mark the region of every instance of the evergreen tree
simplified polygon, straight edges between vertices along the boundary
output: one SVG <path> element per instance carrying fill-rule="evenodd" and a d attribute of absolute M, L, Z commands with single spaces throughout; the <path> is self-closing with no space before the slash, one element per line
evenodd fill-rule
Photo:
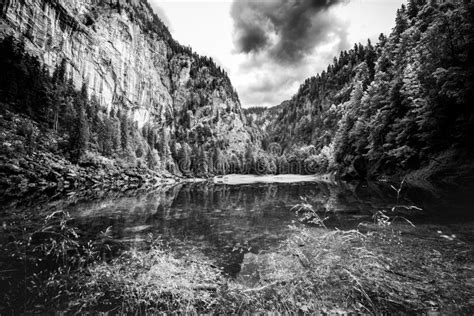
<path fill-rule="evenodd" d="M 411 19 L 415 18 L 417 16 L 419 9 L 419 2 L 422 2 L 419 0 L 409 0 L 407 6 L 407 16 Z"/>
<path fill-rule="evenodd" d="M 66 106 L 66 91 L 65 87 L 67 82 L 66 77 L 66 66 L 67 64 L 65 59 L 62 59 L 61 63 L 54 70 L 52 79 L 53 87 L 52 118 L 51 116 L 52 128 L 57 132 L 59 128 L 59 119 L 60 113 L 64 113 Z"/>
<path fill-rule="evenodd" d="M 103 119 L 100 123 L 98 134 L 98 138 L 99 148 L 101 153 L 106 156 L 111 156 L 113 152 L 113 140 L 112 142 L 113 134 L 113 128 L 112 123 L 109 117 L 105 116 L 104 117 Z"/>
<path fill-rule="evenodd" d="M 216 146 L 217 147 L 214 147 L 213 157 L 214 169 L 214 173 L 216 173 L 218 175 L 222 175 L 226 173 L 226 163 L 225 158 L 220 149 Z"/>
<path fill-rule="evenodd" d="M 70 158 L 72 162 L 77 163 L 79 162 L 81 157 L 85 153 L 88 148 L 89 134 L 89 127 L 88 122 L 86 118 L 85 110 L 83 108 L 79 108 L 78 114 L 77 121 L 70 136 Z"/>
<path fill-rule="evenodd" d="M 254 173 L 255 171 L 255 166 L 256 162 L 255 155 L 255 150 L 251 144 L 247 144 L 247 146 L 245 154 L 245 165 L 246 173 Z"/>
<path fill-rule="evenodd" d="M 209 171 L 208 168 L 208 157 L 207 153 L 202 146 L 199 149 L 198 157 L 197 162 L 198 170 L 198 175 L 201 176 L 207 176 Z"/>
<path fill-rule="evenodd" d="M 121 115 L 120 119 L 121 139 L 121 147 L 124 152 L 126 152 L 128 147 L 129 139 L 129 124 L 127 114 L 126 112 Z"/>
<path fill-rule="evenodd" d="M 405 9 L 404 5 L 402 8 L 397 10 L 395 22 L 394 34 L 397 42 L 399 39 L 401 34 L 407 29 L 408 25 L 406 18 Z"/>

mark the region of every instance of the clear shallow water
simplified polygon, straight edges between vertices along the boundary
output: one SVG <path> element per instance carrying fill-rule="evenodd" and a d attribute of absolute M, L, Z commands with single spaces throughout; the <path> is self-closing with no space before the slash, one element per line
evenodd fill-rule
<path fill-rule="evenodd" d="M 240 272 L 245 254 L 270 252 L 281 244 L 292 232 L 290 225 L 302 225 L 291 208 L 300 202 L 303 196 L 320 212 L 322 217 L 328 217 L 325 223 L 329 228 L 348 229 L 356 228 L 361 222 L 372 222 L 372 216 L 376 211 L 389 209 L 395 205 L 397 200 L 397 193 L 386 183 L 360 183 L 356 184 L 316 182 L 289 184 L 253 184 L 231 185 L 207 183 L 189 183 L 163 188 L 154 192 L 127 197 L 113 198 L 91 201 L 78 201 L 63 207 L 68 210 L 80 229 L 82 238 L 94 239 L 103 231 L 110 227 L 112 238 L 125 247 L 141 247 L 146 239 L 159 238 L 178 253 L 184 254 L 196 251 L 201 252 L 221 267 L 229 274 L 235 276 Z M 474 233 L 465 229 L 461 232 L 456 231 L 456 224 L 472 222 L 474 218 L 474 196 L 467 190 L 458 190 L 447 197 L 439 193 L 413 187 L 406 187 L 402 192 L 398 205 L 415 205 L 424 209 L 422 213 L 413 213 L 407 212 L 406 216 L 417 224 L 447 225 L 446 229 L 456 233 L 466 241 L 472 241 Z"/>
<path fill-rule="evenodd" d="M 43 304 L 44 293 L 37 290 L 36 284 L 45 284 L 62 266 L 75 267 L 80 260 L 87 260 L 86 251 L 90 240 L 94 246 L 94 261 L 109 260 L 128 248 L 146 250 L 150 245 L 149 240 L 161 240 L 164 245 L 170 247 L 173 255 L 189 255 L 184 260 L 196 260 L 201 263 L 212 263 L 218 266 L 237 283 L 254 289 L 266 281 L 268 267 L 279 262 L 284 264 L 287 258 L 286 246 L 315 250 L 310 247 L 325 247 L 324 242 L 313 245 L 299 243 L 301 231 L 293 226 L 303 226 L 291 208 L 306 198 L 322 217 L 327 217 L 325 223 L 328 228 L 346 230 L 359 227 L 362 232 L 378 227 L 359 226 L 363 222 L 373 223 L 373 214 L 381 210 L 390 210 L 397 202 L 397 192 L 387 183 L 351 183 L 307 182 L 288 184 L 243 184 L 185 183 L 165 186 L 152 192 L 129 191 L 122 193 L 100 191 L 73 193 L 68 199 L 56 200 L 44 196 L 41 203 L 34 197 L 21 201 L 12 201 L 10 205 L 0 205 L 0 292 L 14 309 L 21 310 L 27 305 Z M 398 200 L 399 205 L 416 206 L 425 209 L 422 213 L 406 212 L 402 214 L 416 224 L 416 228 L 394 227 L 398 239 L 386 242 L 385 237 L 370 239 L 370 249 L 388 259 L 399 260 L 408 256 L 406 264 L 399 266 L 403 269 L 416 267 L 424 276 L 425 262 L 423 258 L 438 260 L 441 253 L 456 257 L 456 267 L 460 268 L 456 281 L 451 279 L 450 287 L 460 284 L 463 292 L 473 280 L 463 262 L 469 263 L 471 251 L 474 247 L 474 191 L 464 187 L 446 193 L 430 187 L 405 186 Z M 328 234 L 327 230 L 314 227 L 314 239 Z M 419 247 L 431 249 L 418 258 Z M 448 273 L 450 268 L 439 267 L 438 273 Z M 79 241 L 71 229 L 79 233 Z M 87 193 L 88 199 L 79 196 Z M 399 244 L 402 236 L 404 245 Z"/>

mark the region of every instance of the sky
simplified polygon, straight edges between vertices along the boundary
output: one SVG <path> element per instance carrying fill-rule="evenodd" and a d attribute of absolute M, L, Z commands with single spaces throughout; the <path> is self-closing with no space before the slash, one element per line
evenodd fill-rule
<path fill-rule="evenodd" d="M 149 0 L 156 13 L 169 28 L 174 38 L 183 45 L 191 46 L 193 50 L 202 55 L 209 56 L 219 65 L 226 70 L 234 86 L 237 90 L 243 107 L 260 106 L 275 106 L 292 97 L 305 79 L 322 72 L 341 50 L 352 48 L 356 42 L 366 43 L 369 37 L 375 44 L 380 33 L 388 34 L 394 25 L 396 10 L 407 0 Z"/>

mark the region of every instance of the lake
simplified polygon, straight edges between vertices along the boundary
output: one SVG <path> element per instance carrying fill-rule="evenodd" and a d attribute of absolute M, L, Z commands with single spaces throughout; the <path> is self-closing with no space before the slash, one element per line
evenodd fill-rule
<path fill-rule="evenodd" d="M 232 185 L 206 182 L 178 184 L 164 187 L 154 191 L 133 196 L 108 198 L 91 201 L 81 199 L 63 206 L 71 215 L 79 228 L 81 237 L 93 239 L 108 228 L 114 240 L 125 248 L 135 247 L 139 248 L 150 238 L 160 238 L 163 244 L 184 255 L 198 250 L 210 258 L 227 273 L 232 276 L 238 276 L 245 255 L 269 252 L 278 247 L 291 233 L 294 225 L 303 225 L 292 208 L 305 199 L 317 210 L 328 228 L 345 230 L 356 228 L 362 223 L 372 223 L 374 214 L 381 210 L 389 210 L 397 204 L 397 192 L 387 183 L 304 182 L 288 183 L 257 183 Z M 441 193 L 406 185 L 402 190 L 398 200 L 399 206 L 416 206 L 422 210 L 405 210 L 402 215 L 417 225 L 444 225 L 451 235 L 456 234 L 465 240 L 472 241 L 473 236 L 463 228 L 459 232 L 456 226 L 473 220 L 472 195 L 459 191 L 448 198 Z"/>
<path fill-rule="evenodd" d="M 347 276 L 356 273 L 361 282 L 369 282 L 364 291 L 373 291 L 373 297 L 392 295 L 392 284 L 400 284 L 396 291 L 401 295 L 414 285 L 407 283 L 417 279 L 417 299 L 404 298 L 398 303 L 388 301 L 382 305 L 388 310 L 400 310 L 400 302 L 413 301 L 407 310 L 428 310 L 433 306 L 442 306 L 444 312 L 468 311 L 473 305 L 467 298 L 474 284 L 471 266 L 474 241 L 474 197 L 472 189 L 440 190 L 428 185 L 420 186 L 404 185 L 400 191 L 398 186 L 386 182 L 372 183 L 363 182 L 351 183 L 306 178 L 301 182 L 285 183 L 281 177 L 274 183 L 267 178 L 253 178 L 246 184 L 243 178 L 201 182 L 168 183 L 151 191 L 99 192 L 92 198 L 90 194 L 72 193 L 68 198 L 39 202 L 35 197 L 3 207 L 0 218 L 0 294 L 7 306 L 0 305 L 0 311 L 77 310 L 82 303 L 81 295 L 92 295 L 92 308 L 107 311 L 121 302 L 121 295 L 114 301 L 111 289 L 88 289 L 89 285 L 115 271 L 121 271 L 103 284 L 116 284 L 118 293 L 122 293 L 122 278 L 128 276 L 134 285 L 136 275 L 158 282 L 152 284 L 151 293 L 161 293 L 164 289 L 157 276 L 146 277 L 147 273 L 163 270 L 172 287 L 174 278 L 183 275 L 190 264 L 196 272 L 211 267 L 227 280 L 210 285 L 211 291 L 219 285 L 224 294 L 228 286 L 234 288 L 230 301 L 240 302 L 240 295 L 274 284 L 279 293 L 321 288 L 315 295 L 341 296 L 337 300 L 341 305 L 353 291 Z M 160 255 L 152 268 L 144 268 L 139 258 L 155 253 L 157 246 L 170 254 L 179 261 Z M 324 228 L 304 219 L 308 213 L 324 220 Z M 314 212 L 295 212 L 302 203 L 309 204 Z M 289 276 L 295 282 L 289 289 L 279 282 Z M 310 287 L 303 286 L 308 279 L 299 279 L 312 271 Z M 424 298 L 438 292 L 436 303 Z M 318 287 L 329 281 L 335 282 L 330 288 Z M 228 303 L 225 295 L 218 298 L 225 307 Z M 187 287 L 195 276 L 189 276 L 184 282 Z M 197 290 L 196 298 L 210 293 Z M 451 306 L 451 297 L 457 297 L 460 301 Z M 386 222 L 380 212 L 384 210 L 390 221 Z M 98 296 L 104 299 L 100 304 L 94 301 Z M 321 298 L 321 304 L 330 304 L 329 300 Z M 374 270 L 383 274 L 376 280 Z M 133 268 L 128 268 L 127 260 L 132 260 Z M 380 261 L 371 267 L 373 257 Z M 103 297 L 96 293 L 110 293 Z M 407 269 L 414 270 L 406 276 Z"/>

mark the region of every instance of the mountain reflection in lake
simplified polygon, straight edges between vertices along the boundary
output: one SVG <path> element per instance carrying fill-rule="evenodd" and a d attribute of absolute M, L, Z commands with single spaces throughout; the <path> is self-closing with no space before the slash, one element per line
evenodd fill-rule
<path fill-rule="evenodd" d="M 82 236 L 91 239 L 110 227 L 114 239 L 127 247 L 140 247 L 145 239 L 151 236 L 161 239 L 178 253 L 186 254 L 197 250 L 205 254 L 231 275 L 238 275 L 245 254 L 250 252 L 255 254 L 272 250 L 289 236 L 292 225 L 301 225 L 296 216 L 290 209 L 296 204 L 301 202 L 301 197 L 306 197 L 324 217 L 328 217 L 325 223 L 329 227 L 342 229 L 355 228 L 360 222 L 372 220 L 372 215 L 378 210 L 389 209 L 396 203 L 397 197 L 396 192 L 388 184 L 362 183 L 356 184 L 332 183 L 258 184 L 232 186 L 205 182 L 180 184 L 137 196 L 90 201 L 81 201 L 66 207 L 82 231 Z M 418 205 L 425 210 L 424 216 L 435 220 L 436 216 L 434 205 L 432 196 L 414 188 L 406 191 L 412 195 L 402 194 L 398 204 L 405 205 Z"/>

